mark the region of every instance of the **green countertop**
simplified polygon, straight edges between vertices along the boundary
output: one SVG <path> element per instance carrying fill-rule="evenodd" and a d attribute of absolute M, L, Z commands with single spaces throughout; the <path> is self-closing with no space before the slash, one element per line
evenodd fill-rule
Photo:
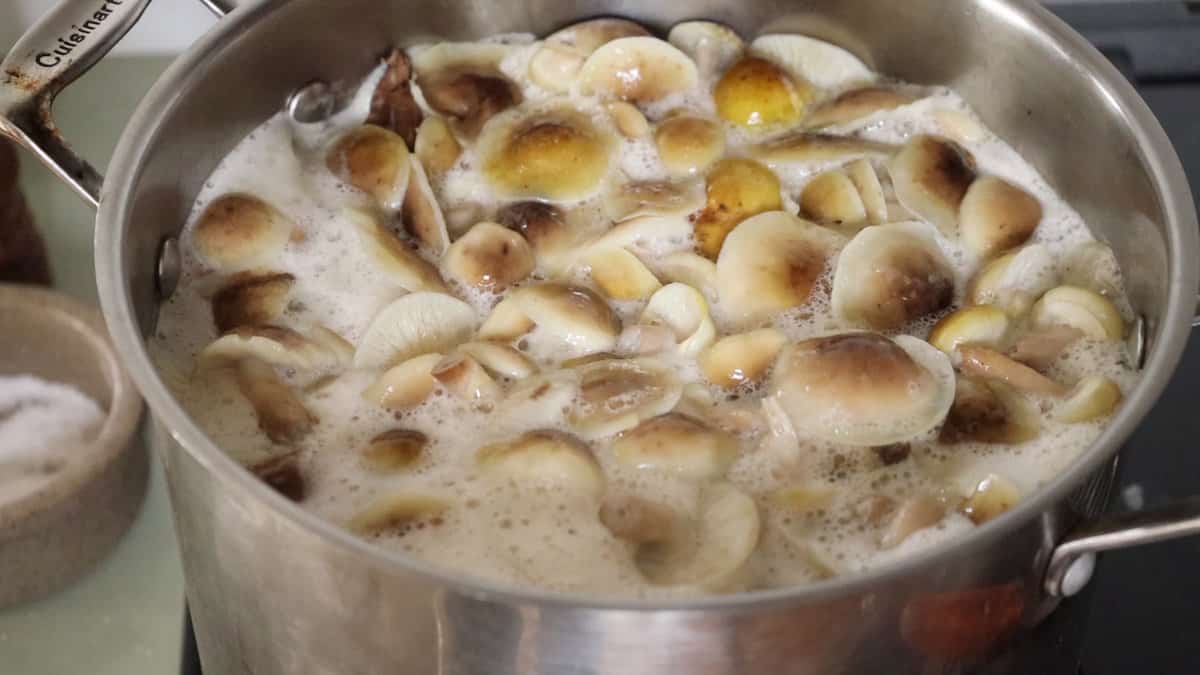
<path fill-rule="evenodd" d="M 130 532 L 95 570 L 66 589 L 40 601 L 0 611 L 0 673 L 19 675 L 167 675 L 179 672 L 183 611 L 183 580 L 162 470 L 155 464 L 146 501 Z M 60 97 L 54 112 L 66 138 L 98 167 L 105 165 L 132 110 L 170 59 L 155 57 L 126 57 L 106 59 Z M 23 154 L 22 183 L 38 225 L 46 238 L 57 288 L 87 302 L 96 303 L 92 236 L 94 215 L 92 209 L 30 157 Z"/>

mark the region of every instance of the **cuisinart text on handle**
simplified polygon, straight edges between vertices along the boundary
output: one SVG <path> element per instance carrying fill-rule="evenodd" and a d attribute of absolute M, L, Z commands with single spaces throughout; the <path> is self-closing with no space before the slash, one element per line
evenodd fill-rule
<path fill-rule="evenodd" d="M 102 23 L 112 15 L 125 0 L 105 0 L 101 5 L 100 9 L 93 13 L 92 18 L 83 21 L 81 25 L 71 24 L 74 31 L 65 36 L 59 36 L 57 40 L 58 44 L 50 51 L 38 53 L 35 57 L 35 62 L 40 66 L 49 68 L 60 65 L 65 57 L 69 55 L 77 46 L 85 42 L 90 34 L 100 28 Z"/>

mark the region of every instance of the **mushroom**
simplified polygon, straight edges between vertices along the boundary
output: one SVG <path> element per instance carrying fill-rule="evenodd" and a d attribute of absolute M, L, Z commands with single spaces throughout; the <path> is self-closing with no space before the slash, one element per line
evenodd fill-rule
<path fill-rule="evenodd" d="M 716 260 L 727 236 L 741 221 L 758 214 L 783 208 L 779 179 L 771 170 L 756 162 L 744 159 L 726 159 L 717 163 L 710 172 L 706 181 L 706 204 L 704 210 L 695 218 L 694 229 L 697 251 L 712 260 Z"/>
<path fill-rule="evenodd" d="M 532 483 L 561 488 L 598 497 L 604 492 L 605 478 L 600 466 L 590 448 L 577 438 L 559 431 L 539 430 L 526 433 L 514 439 L 481 447 L 476 454 L 476 462 L 488 475 L 501 477 L 520 483 Z"/>
<path fill-rule="evenodd" d="M 214 322 L 219 332 L 225 333 L 239 327 L 268 324 L 278 318 L 286 308 L 289 294 L 295 282 L 294 274 L 278 272 L 260 273 L 246 272 L 234 276 L 212 297 L 212 310 Z"/>
<path fill-rule="evenodd" d="M 890 162 L 890 172 L 896 196 L 904 207 L 935 226 L 948 237 L 958 233 L 959 210 L 969 188 L 975 180 L 974 160 L 965 150 L 947 140 L 927 135 L 918 135 L 913 137 Z"/>
<path fill-rule="evenodd" d="M 220 270 L 240 270 L 271 262 L 280 254 L 291 236 L 294 226 L 279 210 L 256 196 L 242 193 L 233 193 L 220 196 L 208 204 L 193 227 L 191 234 L 192 245 L 199 258 L 208 265 Z"/>
<path fill-rule="evenodd" d="M 574 406 L 568 415 L 569 424 L 573 430 L 585 439 L 595 439 L 614 434 L 637 426 L 641 421 L 669 412 L 679 400 L 683 387 L 668 368 L 649 358 L 633 359 L 604 359 L 578 367 L 579 387 Z"/>
<path fill-rule="evenodd" d="M 403 138 L 390 130 L 372 125 L 362 125 L 346 132 L 334 142 L 327 154 L 326 161 L 327 168 L 336 176 L 369 195 L 383 208 L 392 211 L 397 211 L 402 208 L 409 185 L 413 165 L 408 148 Z"/>
<path fill-rule="evenodd" d="M 498 196 L 510 199 L 529 199 L 555 201 L 573 201 L 590 197 L 598 191 L 609 170 L 615 142 L 612 134 L 596 126 L 586 115 L 565 107 L 556 107 L 533 112 L 517 109 L 496 118 L 479 137 L 477 150 L 484 178 Z"/>
<path fill-rule="evenodd" d="M 360 463 L 371 472 L 379 474 L 389 474 L 409 469 L 418 461 L 429 445 L 429 440 L 426 435 L 418 431 L 407 429 L 392 429 L 374 436 L 360 452 Z"/>
<path fill-rule="evenodd" d="M 655 102 L 674 94 L 688 90 L 696 85 L 698 78 L 696 66 L 687 55 L 665 41 L 649 36 L 622 37 L 606 43 L 594 51 L 579 70 L 579 80 L 583 93 L 618 99 L 641 105 Z"/>
<path fill-rule="evenodd" d="M 535 262 L 533 250 L 519 233 L 495 223 L 483 222 L 477 224 L 450 246 L 443 261 L 449 276 L 465 286 L 499 292 L 532 274 Z"/>
<path fill-rule="evenodd" d="M 366 123 L 391 130 L 403 138 L 409 147 L 413 147 L 419 136 L 418 128 L 422 123 L 423 114 L 412 93 L 411 84 L 412 70 L 410 61 L 402 49 L 393 49 L 385 60 L 385 71 L 372 96 Z"/>
<path fill-rule="evenodd" d="M 421 291 L 405 295 L 389 304 L 374 317 L 368 326 L 354 355 L 354 367 L 359 368 L 374 368 L 385 367 L 421 354 L 448 349 L 469 339 L 476 326 L 475 311 L 466 303 L 443 293 Z"/>
<path fill-rule="evenodd" d="M 761 381 L 766 376 L 786 342 L 786 337 L 778 329 L 765 328 L 722 338 L 698 356 L 698 364 L 706 380 L 712 384 L 726 388 L 732 388 Z"/>
<path fill-rule="evenodd" d="M 808 82 L 796 79 L 781 67 L 764 58 L 750 55 L 744 57 L 732 65 L 717 82 L 713 93 L 717 114 L 726 121 L 744 128 L 755 130 L 776 128 L 791 125 L 800 120 L 814 96 L 813 88 Z"/>
<path fill-rule="evenodd" d="M 726 432 L 712 428 L 694 418 L 675 412 L 644 420 L 634 428 L 623 432 L 613 443 L 612 451 L 617 461 L 641 470 L 658 470 L 695 480 L 705 480 L 722 476 L 737 457 L 738 445 L 736 437 Z"/>

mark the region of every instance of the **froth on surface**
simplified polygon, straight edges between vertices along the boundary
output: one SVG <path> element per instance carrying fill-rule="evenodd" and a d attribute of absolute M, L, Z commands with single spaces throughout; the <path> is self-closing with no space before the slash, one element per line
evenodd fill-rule
<path fill-rule="evenodd" d="M 700 588 L 654 587 L 635 568 L 632 545 L 615 538 L 596 520 L 598 502 L 578 494 L 498 480 L 480 473 L 474 458 L 478 448 L 538 428 L 569 430 L 569 407 L 473 405 L 438 387 L 424 404 L 403 412 L 384 411 L 361 398 L 379 372 L 352 370 L 303 393 L 304 403 L 319 421 L 311 434 L 282 449 L 260 433 L 253 413 L 226 372 L 195 372 L 194 355 L 216 336 L 208 303 L 221 282 L 192 255 L 187 225 L 183 240 L 184 268 L 177 292 L 164 304 L 151 350 L 160 371 L 176 396 L 218 445 L 247 465 L 295 449 L 309 485 L 305 507 L 336 523 L 345 523 L 380 497 L 408 492 L 438 495 L 452 504 L 437 520 L 371 536 L 373 543 L 472 575 L 518 585 L 608 595 L 655 597 L 704 593 Z M 726 590 L 801 584 L 877 566 L 967 531 L 972 523 L 954 511 L 937 526 L 917 533 L 892 550 L 880 551 L 883 524 L 862 516 L 874 498 L 900 501 L 914 494 L 931 494 L 952 506 L 989 474 L 1004 475 L 1026 495 L 1056 476 L 1100 433 L 1102 422 L 1066 425 L 1053 420 L 1054 401 L 1035 399 L 1041 433 L 1032 441 L 1008 446 L 980 443 L 941 444 L 933 432 L 912 440 L 909 458 L 889 466 L 873 449 L 793 436 L 769 419 L 737 437 L 741 448 L 727 479 L 756 500 L 762 519 L 761 543 L 748 566 L 747 581 Z M 221 163 L 197 198 L 191 222 L 210 200 L 230 191 L 251 192 L 271 202 L 294 222 L 299 232 L 273 267 L 297 278 L 288 306 L 277 322 L 299 330 L 319 322 L 356 344 L 378 310 L 404 292 L 367 257 L 352 225 L 339 216 L 344 207 L 368 206 L 365 196 L 339 182 L 323 167 L 322 144 L 365 118 L 367 97 L 359 96 L 350 110 L 324 126 L 299 129 L 281 112 L 254 131 Z M 1059 262 L 1076 246 L 1093 239 L 1084 222 L 1011 147 L 982 127 L 964 101 L 951 91 L 932 88 L 914 103 L 828 131 L 896 145 L 919 133 L 948 134 L 937 113 L 948 111 L 977 124 L 979 132 L 955 139 L 973 155 L 979 170 L 1005 178 L 1038 197 L 1045 214 L 1032 240 L 1045 244 Z M 642 496 L 691 518 L 698 509 L 697 485 L 670 473 L 632 469 L 616 460 L 607 437 L 591 444 L 611 494 Z M 469 144 L 449 171 L 430 179 L 444 209 L 464 209 L 486 220 L 502 206 L 480 174 L 478 156 Z M 1073 383 L 1086 374 L 1105 374 L 1127 391 L 1137 374 L 1126 366 L 1120 344 L 1080 340 L 1052 365 L 1051 377 Z M 832 312 L 829 299 L 838 256 L 832 254 L 806 305 L 780 313 L 771 320 L 792 342 L 847 329 Z M 372 473 L 359 460 L 359 451 L 376 435 L 397 428 L 421 431 L 431 442 L 409 471 L 391 474 Z M 668 179 L 651 139 L 621 139 L 617 144 L 614 175 L 636 182 Z M 956 293 L 952 307 L 905 327 L 902 332 L 925 339 L 936 320 L 963 302 L 966 283 L 982 263 L 955 241 L 938 233 L 936 242 L 955 270 Z M 523 37 L 507 40 L 514 45 L 499 70 L 520 83 L 526 105 L 535 109 L 553 96 L 522 77 L 538 44 Z M 711 80 L 658 102 L 644 111 L 652 123 L 677 108 L 712 116 Z M 833 164 L 812 162 L 777 167 L 785 207 L 794 212 L 797 196 L 812 177 Z M 587 238 L 612 226 L 603 196 L 569 205 Z M 558 344 L 536 331 L 512 342 L 547 370 L 556 366 Z M 707 387 L 716 409 L 760 400 L 763 387 L 729 391 Z M 572 92 L 568 100 L 604 130 L 613 128 L 600 102 Z M 701 381 L 695 361 L 671 353 L 660 358 L 684 383 Z M 635 247 L 652 270 L 660 256 L 692 246 L 690 240 Z M 500 299 L 497 294 L 453 287 L 483 318 Z M 761 138 L 729 127 L 726 154 L 743 157 Z M 709 309 L 719 335 L 734 334 L 733 309 L 713 298 Z M 799 487 L 826 496 L 802 507 L 777 500 L 777 491 Z M 626 325 L 638 319 L 645 301 L 611 303 Z M 577 269 L 567 279 L 588 285 L 589 274 Z M 553 273 L 541 266 L 529 284 Z"/>

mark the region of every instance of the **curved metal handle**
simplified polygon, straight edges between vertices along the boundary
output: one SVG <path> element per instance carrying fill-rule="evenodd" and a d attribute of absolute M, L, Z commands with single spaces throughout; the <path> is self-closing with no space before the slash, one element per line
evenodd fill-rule
<path fill-rule="evenodd" d="M 1095 554 L 1106 551 L 1149 544 L 1161 541 L 1200 534 L 1200 495 L 1180 500 L 1149 510 L 1128 512 L 1104 516 L 1074 532 L 1052 552 L 1045 577 L 1045 590 L 1050 596 L 1061 597 L 1072 595 L 1080 589 L 1090 574 Z"/>
<path fill-rule="evenodd" d="M 63 89 L 93 66 L 127 33 L 142 15 L 151 0 L 63 0 L 39 21 L 20 39 L 0 65 L 0 136 L 8 137 L 35 155 L 54 173 L 94 207 L 98 206 L 103 178 L 101 174 L 66 143 L 53 121 L 51 110 L 54 99 Z M 230 0 L 202 0 L 221 15 L 233 4 Z"/>

